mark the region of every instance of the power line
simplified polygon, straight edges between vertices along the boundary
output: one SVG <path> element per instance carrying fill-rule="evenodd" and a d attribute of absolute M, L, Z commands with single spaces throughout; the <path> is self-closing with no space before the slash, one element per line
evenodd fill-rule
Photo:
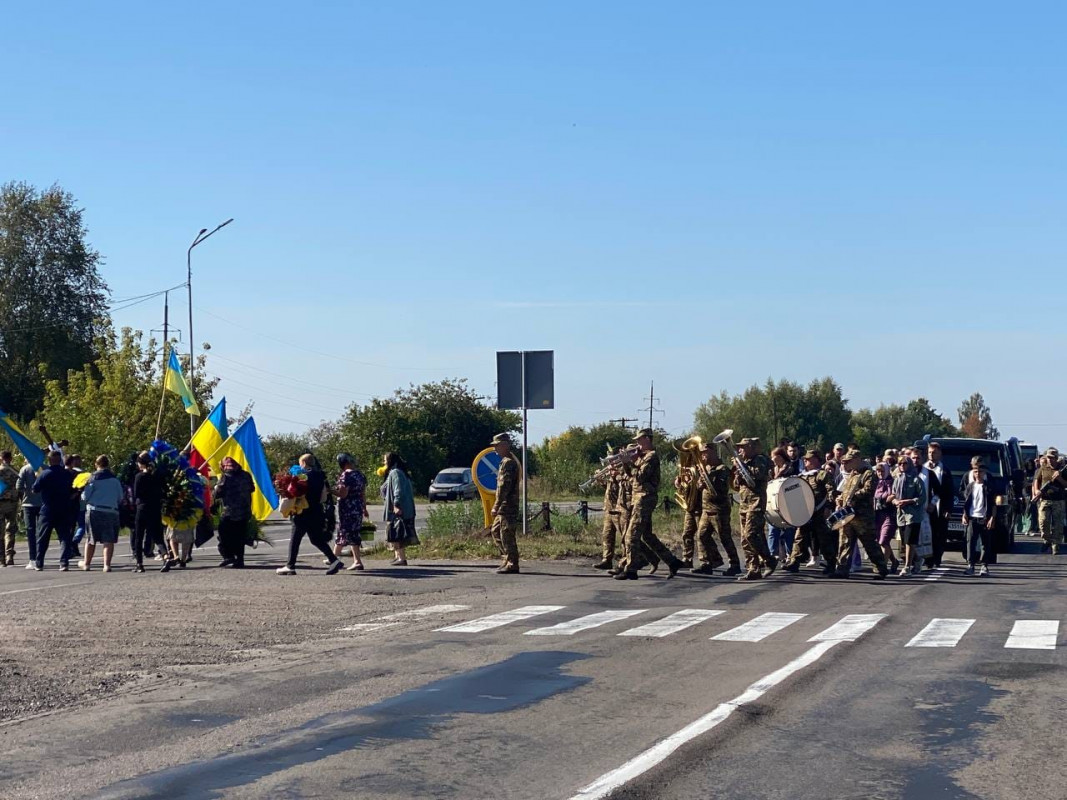
<path fill-rule="evenodd" d="M 293 388 L 311 387 L 323 391 L 328 391 L 344 395 L 349 397 L 354 396 L 373 398 L 377 395 L 352 391 L 338 387 L 334 387 L 323 384 L 312 384 L 285 374 L 261 368 L 222 356 L 212 351 L 210 359 L 219 359 L 228 363 L 237 369 L 250 370 L 287 381 L 297 385 Z"/>

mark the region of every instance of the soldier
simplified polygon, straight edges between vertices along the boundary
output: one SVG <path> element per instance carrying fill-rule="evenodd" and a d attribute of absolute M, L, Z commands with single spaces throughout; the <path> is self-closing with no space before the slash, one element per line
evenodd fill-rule
<path fill-rule="evenodd" d="M 739 577 L 738 581 L 753 581 L 771 575 L 777 567 L 778 559 L 770 553 L 766 537 L 765 511 L 766 507 L 766 491 L 771 469 L 770 461 L 759 452 L 759 439 L 755 437 L 745 437 L 737 444 L 739 456 L 753 479 L 755 485 L 750 487 L 742 478 L 738 469 L 734 471 L 734 487 L 740 492 L 740 523 L 742 535 L 742 548 L 746 557 L 746 574 Z"/>
<path fill-rule="evenodd" d="M 732 536 L 731 527 L 731 500 L 729 488 L 729 470 L 722 462 L 715 444 L 704 443 L 699 451 L 709 483 L 704 484 L 702 478 L 701 512 L 696 535 L 700 550 L 698 554 L 701 565 L 692 571 L 696 574 L 713 575 L 715 569 L 724 563 L 712 536 L 717 535 L 731 564 L 724 574 L 728 576 L 741 574 L 739 558 Z"/>
<path fill-rule="evenodd" d="M 626 463 L 617 467 L 617 478 L 619 489 L 619 497 L 617 507 L 618 515 L 617 530 L 623 540 L 633 512 L 633 464 Z M 659 557 L 643 540 L 638 546 L 640 558 L 634 567 L 635 571 L 647 565 L 651 567 L 648 574 L 655 574 L 661 562 Z M 628 561 L 624 545 L 622 555 L 614 569 L 610 570 L 609 574 L 614 575 L 627 570 Z M 620 452 L 625 448 L 619 447 L 616 452 Z"/>
<path fill-rule="evenodd" d="M 1065 503 L 1067 482 L 1060 470 L 1058 449 L 1049 446 L 1035 474 L 1032 491 L 1033 499 L 1037 502 L 1039 531 L 1044 542 L 1042 552 L 1050 552 L 1054 555 L 1058 554 L 1059 545 L 1063 542 L 1063 535 L 1065 515 Z"/>
<path fill-rule="evenodd" d="M 519 522 L 521 468 L 511 449 L 511 439 L 507 433 L 500 433 L 493 437 L 492 444 L 501 461 L 498 469 L 496 497 L 491 513 L 493 520 L 490 531 L 502 554 L 502 563 L 496 573 L 503 574 L 519 574 L 519 555 L 516 538 Z"/>
<path fill-rule="evenodd" d="M 602 560 L 593 566 L 596 570 L 612 570 L 614 561 L 620 513 L 618 509 L 620 498 L 620 481 L 616 468 L 611 468 L 605 480 L 605 489 L 603 503 L 602 552 Z"/>
<path fill-rule="evenodd" d="M 673 555 L 652 531 L 652 518 L 657 504 L 661 473 L 659 456 L 653 447 L 653 431 L 647 428 L 639 431 L 632 440 L 638 444 L 640 454 L 633 464 L 632 493 L 633 509 L 624 539 L 625 562 L 614 576 L 616 580 L 637 579 L 637 567 L 640 555 L 640 546 L 643 542 L 668 565 L 669 577 L 673 577 L 680 568 L 682 562 Z"/>
<path fill-rule="evenodd" d="M 18 530 L 19 500 L 18 486 L 19 475 L 11 465 L 13 454 L 9 451 L 5 450 L 0 453 L 0 526 L 3 530 L 3 540 L 4 550 L 0 557 L 0 566 L 14 566 L 15 541 Z"/>
<path fill-rule="evenodd" d="M 877 569 L 876 579 L 882 580 L 889 574 L 883 552 L 878 544 L 875 532 L 873 499 L 875 482 L 873 470 L 862 461 L 860 451 L 849 448 L 842 459 L 842 467 L 846 474 L 837 503 L 837 508 L 852 507 L 855 513 L 854 518 L 840 528 L 836 571 L 834 575 L 843 578 L 849 577 L 854 549 L 858 539 L 866 551 L 869 559 Z"/>
<path fill-rule="evenodd" d="M 828 577 L 835 572 L 837 549 L 837 539 L 826 524 L 826 512 L 834 507 L 835 483 L 833 472 L 823 466 L 821 456 L 817 450 L 809 449 L 803 455 L 804 471 L 798 476 L 812 488 L 815 501 L 815 511 L 810 521 L 798 529 L 789 563 L 782 569 L 794 573 L 799 572 L 801 563 L 808 552 L 821 554 L 826 563 L 822 573 Z"/>
<path fill-rule="evenodd" d="M 696 533 L 701 512 L 701 503 L 702 493 L 701 480 L 697 473 L 697 467 L 681 467 L 679 474 L 674 480 L 674 487 L 684 499 L 682 505 L 683 517 L 682 540 L 683 551 L 682 560 L 684 566 L 692 569 L 694 554 Z"/>

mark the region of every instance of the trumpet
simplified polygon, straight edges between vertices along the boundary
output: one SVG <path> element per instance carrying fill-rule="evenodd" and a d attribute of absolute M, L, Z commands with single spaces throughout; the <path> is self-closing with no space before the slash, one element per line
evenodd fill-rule
<path fill-rule="evenodd" d="M 595 472 L 589 479 L 578 485 L 578 489 L 581 494 L 587 494 L 593 488 L 595 484 L 604 482 L 604 479 L 607 478 L 614 466 L 605 466 Z"/>
<path fill-rule="evenodd" d="M 714 437 L 712 441 L 717 445 L 723 446 L 730 452 L 733 463 L 740 477 L 749 489 L 754 489 L 756 485 L 754 478 L 741 459 L 732 440 L 733 429 L 727 429 Z"/>
<path fill-rule="evenodd" d="M 587 480 L 577 486 L 582 494 L 588 493 L 594 484 L 603 482 L 613 468 L 631 463 L 638 455 L 639 449 L 636 445 L 632 445 L 618 453 L 610 454 L 600 459 L 601 467 Z"/>

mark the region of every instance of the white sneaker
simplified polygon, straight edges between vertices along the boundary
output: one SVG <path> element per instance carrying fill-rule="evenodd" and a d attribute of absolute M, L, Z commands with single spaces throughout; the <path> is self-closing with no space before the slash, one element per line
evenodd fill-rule
<path fill-rule="evenodd" d="M 112 571 L 112 567 L 109 565 L 105 565 L 102 569 L 103 572 L 108 573 Z"/>
<path fill-rule="evenodd" d="M 275 574 L 282 575 L 296 575 L 296 570 L 288 566 L 284 566 L 277 569 Z"/>
<path fill-rule="evenodd" d="M 811 557 L 806 563 L 805 566 L 810 567 L 818 566 L 817 565 L 818 561 L 815 557 Z"/>
<path fill-rule="evenodd" d="M 25 569 L 27 570 L 31 570 L 35 569 L 35 562 L 31 561 L 26 564 Z"/>
<path fill-rule="evenodd" d="M 983 564 L 980 569 L 979 576 L 989 576 L 989 571 L 987 566 Z"/>
<path fill-rule="evenodd" d="M 89 567 L 84 560 L 78 562 L 78 567 L 83 571 L 89 571 Z"/>
<path fill-rule="evenodd" d="M 332 564 L 326 572 L 326 575 L 333 575 L 340 571 L 344 565 L 340 559 L 336 559 Z"/>

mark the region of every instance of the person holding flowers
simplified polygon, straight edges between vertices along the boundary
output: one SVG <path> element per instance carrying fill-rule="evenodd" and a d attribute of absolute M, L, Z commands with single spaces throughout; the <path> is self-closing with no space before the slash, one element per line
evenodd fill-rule
<path fill-rule="evenodd" d="M 314 455 L 307 453 L 300 457 L 299 466 L 303 473 L 305 487 L 302 499 L 306 501 L 306 506 L 299 511 L 291 514 L 291 534 L 287 564 L 275 571 L 280 575 L 296 575 L 296 564 L 302 539 L 306 535 L 311 544 L 321 551 L 329 563 L 326 575 L 335 575 L 344 565 L 332 551 L 325 536 L 325 520 L 324 501 L 329 490 L 326 484 L 326 477 Z"/>

